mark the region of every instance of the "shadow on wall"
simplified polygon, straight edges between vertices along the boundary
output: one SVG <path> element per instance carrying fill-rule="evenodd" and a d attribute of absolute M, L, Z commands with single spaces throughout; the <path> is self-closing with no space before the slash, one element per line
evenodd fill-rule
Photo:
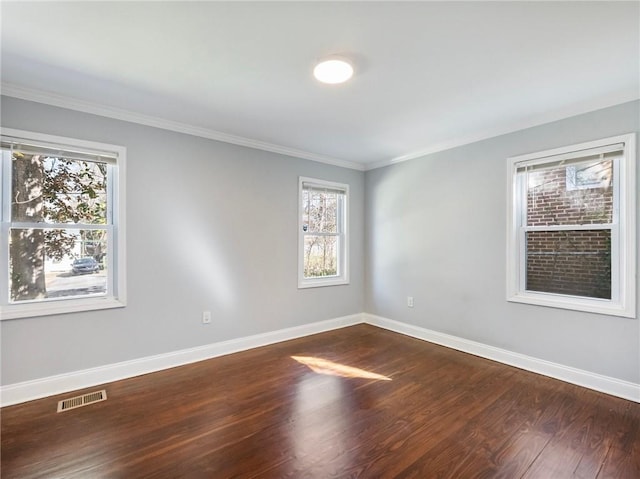
<path fill-rule="evenodd" d="M 189 275 L 189 279 L 195 287 L 211 295 L 217 304 L 222 308 L 228 311 L 232 309 L 237 301 L 237 290 L 234 286 L 228 257 L 224 256 L 216 242 L 218 238 L 213 234 L 208 226 L 211 222 L 204 222 L 188 210 L 184 209 L 178 212 L 167 212 L 167 217 L 172 218 L 172 229 L 174 236 L 164 239 L 169 243 L 173 253 L 164 256 L 167 260 L 175 263 L 175 268 Z"/>

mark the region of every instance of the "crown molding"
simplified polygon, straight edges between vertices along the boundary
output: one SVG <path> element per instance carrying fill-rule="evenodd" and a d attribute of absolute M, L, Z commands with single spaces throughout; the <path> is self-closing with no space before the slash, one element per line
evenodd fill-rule
<path fill-rule="evenodd" d="M 322 155 L 262 141 L 225 133 L 210 129 L 130 111 L 40 90 L 34 89 L 11 83 L 2 82 L 0 89 L 1 95 L 77 111 L 176 132 L 269 152 L 355 170 L 364 171 L 365 167 L 363 164 Z"/>
<path fill-rule="evenodd" d="M 0 91 L 2 95 L 129 122 L 190 135 L 264 151 L 360 171 L 367 171 L 423 157 L 432 154 L 545 124 L 640 99 L 638 92 L 630 90 L 614 94 L 576 106 L 576 105 L 529 117 L 509 125 L 492 128 L 470 135 L 454 138 L 407 154 L 373 163 L 367 164 L 330 157 L 288 147 L 230 134 L 206 128 L 104 105 L 6 82 L 1 82 Z"/>
<path fill-rule="evenodd" d="M 624 91 L 591 101 L 524 118 L 519 121 L 513 122 L 508 125 L 491 128 L 466 136 L 457 137 L 450 140 L 434 144 L 426 148 L 393 158 L 365 165 L 365 171 L 371 170 L 407 161 L 421 158 L 431 154 L 452 149 L 458 147 L 508 134 L 576 116 L 626 103 L 640 99 L 640 95 L 633 89 Z"/>

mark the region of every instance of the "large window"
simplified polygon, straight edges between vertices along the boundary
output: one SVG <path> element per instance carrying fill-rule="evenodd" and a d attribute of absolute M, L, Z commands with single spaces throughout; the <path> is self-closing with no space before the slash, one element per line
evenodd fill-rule
<path fill-rule="evenodd" d="M 348 283 L 348 256 L 347 223 L 348 199 L 348 185 L 301 177 L 299 181 L 299 265 L 298 284 L 300 288 L 335 285 Z"/>
<path fill-rule="evenodd" d="M 0 168 L 2 236 L 0 247 L 0 314 L 2 319 L 16 318 L 123 306 L 125 302 L 124 265 L 124 178 L 125 149 L 121 147 L 3 128 L 1 142 L 2 163 Z"/>
<path fill-rule="evenodd" d="M 625 135 L 510 159 L 509 189 L 510 195 L 508 250 L 508 300 L 513 301 L 630 317 L 635 316 L 635 135 Z"/>

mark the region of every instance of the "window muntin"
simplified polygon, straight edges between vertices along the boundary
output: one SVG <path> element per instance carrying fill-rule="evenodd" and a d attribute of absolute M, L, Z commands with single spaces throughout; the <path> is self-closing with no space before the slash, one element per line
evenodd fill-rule
<path fill-rule="evenodd" d="M 510 159 L 508 262 L 508 300 L 631 317 L 635 315 L 635 136 L 626 135 Z"/>
<path fill-rule="evenodd" d="M 124 197 L 120 194 L 124 176 L 125 149 L 121 147 L 14 130 L 2 129 L 2 237 L 0 265 L 0 311 L 3 319 L 123 306 L 125 301 L 124 280 Z"/>
<path fill-rule="evenodd" d="M 299 185 L 299 276 L 298 281 L 299 287 L 325 286 L 348 283 L 346 222 L 348 199 L 348 185 L 341 184 L 308 178 L 300 178 Z"/>

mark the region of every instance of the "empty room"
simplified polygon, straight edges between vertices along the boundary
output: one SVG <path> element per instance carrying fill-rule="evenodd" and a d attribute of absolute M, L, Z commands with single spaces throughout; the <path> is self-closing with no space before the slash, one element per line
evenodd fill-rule
<path fill-rule="evenodd" d="M 640 2 L 216 1 L 4 2 L 0 3 L 1 30 L 0 297 L 0 477 L 4 478 L 507 478 L 640 478 L 640 326 L 638 322 L 640 70 Z"/>

